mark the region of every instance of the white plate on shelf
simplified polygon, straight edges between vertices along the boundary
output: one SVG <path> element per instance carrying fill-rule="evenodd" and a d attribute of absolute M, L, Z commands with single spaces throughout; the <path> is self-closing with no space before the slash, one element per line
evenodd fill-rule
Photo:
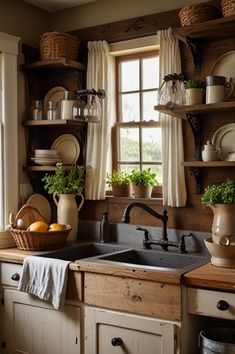
<path fill-rule="evenodd" d="M 76 138 L 76 137 L 71 134 L 64 134 L 60 136 L 52 143 L 51 149 L 56 150 L 57 150 L 57 152 L 60 157 L 62 163 L 66 165 L 71 165 L 75 164 L 80 154 L 80 146 Z"/>
<path fill-rule="evenodd" d="M 60 86 L 57 86 L 55 87 L 48 91 L 49 92 L 45 95 L 43 103 L 44 108 L 44 112 L 46 112 L 48 107 L 48 102 L 51 101 L 58 106 L 60 106 L 60 102 L 64 97 L 64 93 L 66 90 L 65 88 Z"/>
<path fill-rule="evenodd" d="M 50 224 L 51 218 L 51 208 L 50 204 L 47 199 L 43 195 L 39 194 L 34 194 L 27 200 L 26 204 L 34 207 L 37 208 L 48 224 Z"/>
<path fill-rule="evenodd" d="M 210 74 L 211 75 L 225 76 L 227 79 L 227 81 L 232 80 L 233 86 L 234 87 L 233 92 L 229 98 L 228 100 L 235 100 L 235 51 L 230 51 L 221 56 L 215 63 L 211 69 Z"/>
<path fill-rule="evenodd" d="M 212 140 L 212 144 L 215 144 L 219 150 L 219 156 L 221 160 L 227 160 L 231 161 L 230 154 L 235 151 L 235 123 L 231 123 L 220 127 L 214 134 Z"/>
<path fill-rule="evenodd" d="M 59 158 L 52 158 L 42 157 L 40 158 L 34 157 L 29 158 L 36 164 L 40 165 L 44 165 L 51 166 L 56 165 L 57 162 L 61 162 L 61 159 Z"/>

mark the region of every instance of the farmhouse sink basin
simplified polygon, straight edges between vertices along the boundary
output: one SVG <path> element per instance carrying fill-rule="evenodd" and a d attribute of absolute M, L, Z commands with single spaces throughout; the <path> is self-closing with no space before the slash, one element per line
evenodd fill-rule
<path fill-rule="evenodd" d="M 165 268 L 176 269 L 181 269 L 192 265 L 193 264 L 198 263 L 205 262 L 206 258 L 204 257 L 187 255 L 185 254 L 172 254 L 160 252 L 140 250 L 128 250 L 125 251 L 99 257 L 100 261 L 101 260 L 118 263 L 132 264 L 136 265 L 145 266 Z"/>
<path fill-rule="evenodd" d="M 63 249 L 55 251 L 52 251 L 48 253 L 41 255 L 42 257 L 46 257 L 59 259 L 66 260 L 73 262 L 83 258 L 93 257 L 101 255 L 108 254 L 126 249 L 126 247 L 119 245 L 106 244 L 98 243 L 89 243 L 91 244 L 78 245 L 74 247 L 71 247 L 67 249 Z"/>
<path fill-rule="evenodd" d="M 159 252 L 151 250 L 145 250 L 129 249 L 131 250 L 126 250 L 107 255 L 98 256 L 96 259 L 99 263 L 102 262 L 124 266 L 132 266 L 144 268 L 158 268 L 159 270 L 172 271 L 187 271 L 193 267 L 197 267 L 204 264 L 208 262 L 207 257 L 189 255 L 187 254 L 179 254 L 175 253 Z"/>

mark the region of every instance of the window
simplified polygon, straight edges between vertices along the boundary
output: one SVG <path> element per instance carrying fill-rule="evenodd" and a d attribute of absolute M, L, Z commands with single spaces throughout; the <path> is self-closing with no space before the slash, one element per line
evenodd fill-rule
<path fill-rule="evenodd" d="M 130 171 L 133 169 L 141 170 L 150 168 L 156 173 L 158 182 L 162 183 L 161 141 L 161 129 L 159 119 L 158 112 L 154 110 L 154 105 L 156 105 L 159 79 L 159 61 L 158 50 L 152 52 L 138 53 L 130 55 L 116 57 L 117 89 L 117 113 L 116 134 L 117 146 L 115 151 L 113 168 L 122 171 Z"/>

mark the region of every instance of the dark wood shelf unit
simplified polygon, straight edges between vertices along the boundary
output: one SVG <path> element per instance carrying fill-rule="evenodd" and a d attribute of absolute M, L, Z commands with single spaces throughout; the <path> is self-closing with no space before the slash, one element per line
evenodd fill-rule
<path fill-rule="evenodd" d="M 82 121 L 74 120 L 67 120 L 57 119 L 55 120 L 24 120 L 22 123 L 23 126 L 28 127 L 33 127 L 52 126 L 74 126 L 80 128 L 85 128 L 86 126 L 86 122 Z"/>
<path fill-rule="evenodd" d="M 41 73 L 46 73 L 50 72 L 51 73 L 64 72 L 74 70 L 86 71 L 86 65 L 77 61 L 65 58 L 59 58 L 61 59 L 57 59 L 45 61 L 32 62 L 27 64 L 22 65 L 21 68 L 23 71 L 30 72 L 34 72 L 38 74 Z"/>
<path fill-rule="evenodd" d="M 184 161 L 183 163 L 182 161 L 182 166 L 189 167 L 205 168 L 216 167 L 216 168 L 221 167 L 235 167 L 235 161 L 199 161 Z"/>
<path fill-rule="evenodd" d="M 213 40 L 225 38 L 234 38 L 235 26 L 235 16 L 231 16 L 229 17 L 225 17 L 217 19 L 195 24 L 188 26 L 173 28 L 173 35 L 186 43 L 187 43 L 187 38 L 198 39 L 208 39 Z"/>

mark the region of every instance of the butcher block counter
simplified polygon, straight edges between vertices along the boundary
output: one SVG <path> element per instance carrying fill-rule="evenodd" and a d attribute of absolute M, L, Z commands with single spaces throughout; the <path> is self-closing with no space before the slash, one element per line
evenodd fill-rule
<path fill-rule="evenodd" d="M 217 267 L 209 263 L 186 273 L 183 277 L 184 281 L 187 286 L 216 289 L 217 290 L 222 290 L 235 291 L 235 269 L 231 268 L 227 268 Z"/>

